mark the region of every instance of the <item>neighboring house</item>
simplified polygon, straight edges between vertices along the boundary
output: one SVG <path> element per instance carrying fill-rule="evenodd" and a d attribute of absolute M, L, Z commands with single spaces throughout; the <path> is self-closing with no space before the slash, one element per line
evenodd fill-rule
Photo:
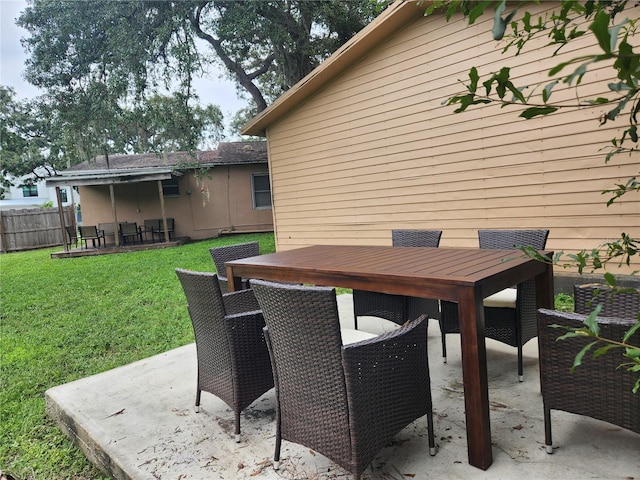
<path fill-rule="evenodd" d="M 82 198 L 83 225 L 97 225 L 101 223 L 134 222 L 143 226 L 144 220 L 162 218 L 163 208 L 166 217 L 175 219 L 175 236 L 196 239 L 212 238 L 224 233 L 239 232 L 264 232 L 273 230 L 269 177 L 265 142 L 231 142 L 219 144 L 217 150 L 157 154 L 100 156 L 90 163 L 84 162 L 61 172 L 57 176 L 47 181 L 47 185 L 71 184 L 78 187 Z"/>
<path fill-rule="evenodd" d="M 13 185 L 7 189 L 2 200 L 0 198 L 0 210 L 19 209 L 23 209 L 40 207 L 45 205 L 50 206 L 57 207 L 58 203 L 56 195 L 55 188 L 46 186 L 46 180 L 41 180 L 36 182 L 31 186 L 23 186 L 25 181 L 35 177 L 31 175 L 17 178 L 9 175 L 9 179 Z M 73 203 L 78 204 L 79 200 L 77 192 L 73 192 L 69 185 L 60 187 L 61 198 L 63 206 L 67 206 Z M 42 176 L 47 174 L 43 171 L 38 173 Z"/>
<path fill-rule="evenodd" d="M 314 244 L 391 244 L 391 228 L 442 229 L 441 247 L 478 247 L 477 229 L 549 228 L 548 249 L 569 252 L 593 248 L 624 233 L 640 238 L 640 198 L 631 192 L 607 208 L 608 197 L 600 193 L 638 174 L 638 156 L 619 156 L 606 163 L 604 147 L 615 137 L 625 119 L 600 125 L 597 117 L 610 108 L 605 106 L 577 109 L 528 120 L 517 117 L 522 108 L 482 105 L 459 114 L 442 102 L 463 91 L 470 67 L 477 66 L 481 75 L 488 75 L 508 63 L 516 84 L 547 85 L 549 68 L 589 50 L 586 37 L 551 59 L 554 47 L 546 47 L 546 36 L 516 57 L 501 54 L 504 44 L 491 40 L 493 15 L 487 14 L 470 26 L 461 14 L 447 22 L 443 13 L 424 17 L 425 4 L 399 0 L 243 128 L 242 133 L 267 138 L 277 250 L 284 250 Z M 600 66 L 602 73 L 586 74 L 579 91 L 586 99 L 605 93 L 612 74 L 610 66 Z M 558 87 L 551 100 L 576 103 L 575 90 Z M 555 3 L 527 4 L 527 10 L 550 11 Z M 636 8 L 619 16 L 639 18 L 640 9 Z M 636 262 L 619 274 L 639 269 L 640 265 Z"/>

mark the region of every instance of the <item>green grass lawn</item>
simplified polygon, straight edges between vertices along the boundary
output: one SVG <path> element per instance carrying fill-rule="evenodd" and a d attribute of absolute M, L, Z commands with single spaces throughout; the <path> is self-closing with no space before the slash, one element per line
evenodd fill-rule
<path fill-rule="evenodd" d="M 98 479 L 103 477 L 46 416 L 44 394 L 48 388 L 91 375 L 193 342 L 193 332 L 186 308 L 186 301 L 173 268 L 179 267 L 201 271 L 215 271 L 208 248 L 219 245 L 259 240 L 261 254 L 274 251 L 274 234 L 244 234 L 198 242 L 172 248 L 108 255 L 67 259 L 51 259 L 50 254 L 61 248 L 4 254 L 0 256 L 0 283 L 2 304 L 0 314 L 0 469 L 21 480 Z"/>
<path fill-rule="evenodd" d="M 261 254 L 275 251 L 273 234 L 248 234 L 225 237 L 164 249 L 72 259 L 51 259 L 50 254 L 60 248 L 0 255 L 0 283 L 2 303 L 0 313 L 0 469 L 21 480 L 96 479 L 104 478 L 46 416 L 44 394 L 48 388 L 101 372 L 193 342 L 193 334 L 183 293 L 174 271 L 178 267 L 201 271 L 214 271 L 214 264 L 207 249 L 219 245 L 259 240 Z M 572 309 L 572 297 L 565 296 L 556 300 L 559 308 Z"/>

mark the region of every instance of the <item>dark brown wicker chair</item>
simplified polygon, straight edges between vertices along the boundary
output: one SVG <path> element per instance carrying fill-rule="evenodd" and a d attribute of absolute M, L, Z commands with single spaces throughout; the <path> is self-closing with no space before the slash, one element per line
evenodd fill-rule
<path fill-rule="evenodd" d="M 414 319 L 424 313 L 429 318 L 440 319 L 438 300 L 387 294 L 353 289 L 354 321 L 355 328 L 358 329 L 358 316 L 372 316 L 382 318 L 401 325 L 410 319 Z M 441 230 L 398 230 L 392 230 L 392 245 L 399 247 L 438 247 L 442 233 Z"/>
<path fill-rule="evenodd" d="M 532 279 L 517 285 L 514 289 L 509 289 L 484 299 L 485 336 L 517 348 L 518 364 L 518 380 L 523 382 L 523 367 L 522 348 L 526 343 L 537 335 L 537 326 L 535 280 Z M 541 250 L 545 248 L 549 230 L 478 230 L 479 248 L 492 249 L 516 249 L 521 246 L 528 246 Z M 441 318 L 440 323 L 443 357 L 446 364 L 446 334 L 459 332 L 458 304 L 454 302 L 442 301 L 441 306 Z M 508 301 L 503 301 L 506 296 Z"/>
<path fill-rule="evenodd" d="M 582 360 L 582 365 L 576 368 L 573 374 L 570 371 L 576 355 L 591 339 L 587 338 L 571 338 L 559 341 L 555 340 L 566 330 L 549 327 L 553 324 L 580 327 L 587 315 L 572 313 L 564 313 L 552 310 L 540 309 L 538 313 L 538 336 L 541 388 L 544 407 L 545 441 L 547 454 L 552 452 L 551 410 L 561 410 L 594 418 L 640 433 L 640 394 L 631 392 L 638 375 L 617 366 L 629 361 L 623 357 L 620 349 L 615 349 L 595 359 L 588 353 Z M 597 317 L 602 337 L 620 340 L 636 321 L 632 318 Z M 640 331 L 637 331 L 629 341 L 634 345 L 640 345 Z"/>
<path fill-rule="evenodd" d="M 393 436 L 411 422 L 426 414 L 427 418 L 430 453 L 435 454 L 430 382 L 427 352 L 427 318 L 423 316 L 395 331 L 370 339 L 343 346 L 340 330 L 335 288 L 279 284 L 251 279 L 250 284 L 263 310 L 266 324 L 265 335 L 271 356 L 277 395 L 276 436 L 274 467 L 278 468 L 282 439 L 294 442 L 318 451 L 351 473 L 357 480 L 368 465 Z"/>
<path fill-rule="evenodd" d="M 637 318 L 640 313 L 640 290 L 628 290 L 618 291 L 614 293 L 609 286 L 600 284 L 574 285 L 574 308 L 576 313 L 587 315 L 594 311 L 598 304 L 603 305 L 598 315 L 606 317 Z"/>
<path fill-rule="evenodd" d="M 222 291 L 226 293 L 229 291 L 228 286 L 228 280 L 226 276 L 226 269 L 225 262 L 251 257 L 259 255 L 259 242 L 250 242 L 211 248 L 209 250 L 217 271 L 218 277 Z M 247 279 L 242 279 L 242 288 L 246 289 L 250 287 Z"/>
<path fill-rule="evenodd" d="M 240 441 L 240 412 L 267 391 L 274 386 L 270 360 L 262 329 L 265 325 L 259 306 L 252 291 L 247 290 L 226 294 L 221 293 L 217 276 L 212 273 L 175 269 L 182 286 L 188 303 L 188 310 L 191 318 L 195 336 L 198 364 L 196 399 L 196 410 L 199 410 L 201 392 L 205 391 L 217 396 L 233 409 L 235 416 L 235 428 L 236 442 Z"/>

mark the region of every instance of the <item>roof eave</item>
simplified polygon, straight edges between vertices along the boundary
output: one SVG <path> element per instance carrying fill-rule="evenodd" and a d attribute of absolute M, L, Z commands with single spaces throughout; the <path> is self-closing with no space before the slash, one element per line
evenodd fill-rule
<path fill-rule="evenodd" d="M 140 171 L 131 170 L 127 171 L 120 171 L 117 173 L 112 172 L 109 174 L 99 173 L 95 171 L 79 173 L 72 175 L 59 175 L 46 179 L 46 187 L 68 186 L 66 185 L 81 186 L 106 185 L 128 183 L 135 183 L 149 181 L 166 180 L 179 173 L 171 170 L 156 171 L 152 172 L 148 171 Z"/>
<path fill-rule="evenodd" d="M 403 26 L 424 15 L 428 2 L 421 2 L 417 0 L 398 0 L 386 9 L 383 13 L 330 56 L 330 57 L 275 101 L 267 108 L 250 120 L 241 130 L 241 134 L 265 137 L 267 127 L 283 117 L 293 108 L 312 95 L 329 81 L 339 75 L 358 59 L 362 57 L 391 34 Z"/>

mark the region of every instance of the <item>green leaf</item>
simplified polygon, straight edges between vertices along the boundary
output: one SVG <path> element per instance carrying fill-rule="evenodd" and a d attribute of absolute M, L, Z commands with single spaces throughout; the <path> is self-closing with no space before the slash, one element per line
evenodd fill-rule
<path fill-rule="evenodd" d="M 612 274 L 609 272 L 605 272 L 604 277 L 605 280 L 608 286 L 615 287 L 616 285 L 616 277 Z"/>
<path fill-rule="evenodd" d="M 557 74 L 567 66 L 574 62 L 570 61 L 567 61 L 569 62 L 563 62 L 559 64 L 552 68 L 549 72 L 549 76 L 553 76 Z"/>
<path fill-rule="evenodd" d="M 502 15 L 506 7 L 506 0 L 502 0 L 496 9 L 494 16 L 494 22 L 492 30 L 493 39 L 497 41 L 503 39 L 506 27 L 515 15 L 517 13 L 517 9 L 508 14 L 503 20 Z"/>
<path fill-rule="evenodd" d="M 524 110 L 519 116 L 526 119 L 530 119 L 536 116 L 547 115 L 553 113 L 559 109 L 556 107 L 531 107 Z"/>
<path fill-rule="evenodd" d="M 598 304 L 592 312 L 585 318 L 583 322 L 587 327 L 592 334 L 598 335 L 600 330 L 599 325 L 597 322 L 597 317 L 602 309 L 602 304 Z"/>
<path fill-rule="evenodd" d="M 584 356 L 594 345 L 598 343 L 598 341 L 594 341 L 586 345 L 582 349 L 576 356 L 574 359 L 573 366 L 569 371 L 574 372 L 576 368 L 582 364 L 582 360 Z"/>
<path fill-rule="evenodd" d="M 609 82 L 608 87 L 611 91 L 616 92 L 628 91 L 632 90 L 632 88 L 624 82 L 618 82 L 616 83 L 610 83 Z"/>
<path fill-rule="evenodd" d="M 620 29 L 629 21 L 626 18 L 624 21 L 617 25 L 616 25 L 610 29 L 609 30 L 610 40 L 609 51 L 612 52 L 616 50 L 616 46 Z"/>
<path fill-rule="evenodd" d="M 566 339 L 580 337 L 585 337 L 585 333 L 578 333 L 578 331 L 573 331 L 571 332 L 567 332 L 567 333 L 556 338 L 556 341 L 564 340 Z"/>
<path fill-rule="evenodd" d="M 610 16 L 603 10 L 599 10 L 589 28 L 594 34 L 600 46 L 604 52 L 608 53 L 612 52 L 611 44 L 612 42 L 610 33 L 608 27 L 610 20 Z"/>
<path fill-rule="evenodd" d="M 619 348 L 619 346 L 611 344 L 610 344 L 599 348 L 594 351 L 593 356 L 594 359 L 599 357 L 607 353 L 608 351 L 612 349 Z"/>
<path fill-rule="evenodd" d="M 469 20 L 467 21 L 470 25 L 474 23 L 476 19 L 483 15 L 485 8 L 491 4 L 491 0 L 484 0 L 479 3 L 471 9 L 468 15 Z M 503 0 L 503 4 L 504 2 L 506 0 Z"/>
<path fill-rule="evenodd" d="M 468 86 L 468 88 L 469 92 L 475 94 L 477 89 L 477 85 L 479 80 L 479 75 L 476 67 L 472 67 L 470 71 L 469 70 L 469 75 L 471 82 Z"/>
<path fill-rule="evenodd" d="M 635 325 L 630 328 L 625 334 L 623 338 L 623 342 L 627 343 L 634 333 L 640 329 L 640 321 L 638 321 Z M 640 353 L 640 349 L 636 349 L 639 351 Z"/>
<path fill-rule="evenodd" d="M 553 88 L 558 84 L 558 80 L 555 80 L 545 86 L 542 94 L 543 100 L 546 103 L 549 99 L 551 95 Z"/>

